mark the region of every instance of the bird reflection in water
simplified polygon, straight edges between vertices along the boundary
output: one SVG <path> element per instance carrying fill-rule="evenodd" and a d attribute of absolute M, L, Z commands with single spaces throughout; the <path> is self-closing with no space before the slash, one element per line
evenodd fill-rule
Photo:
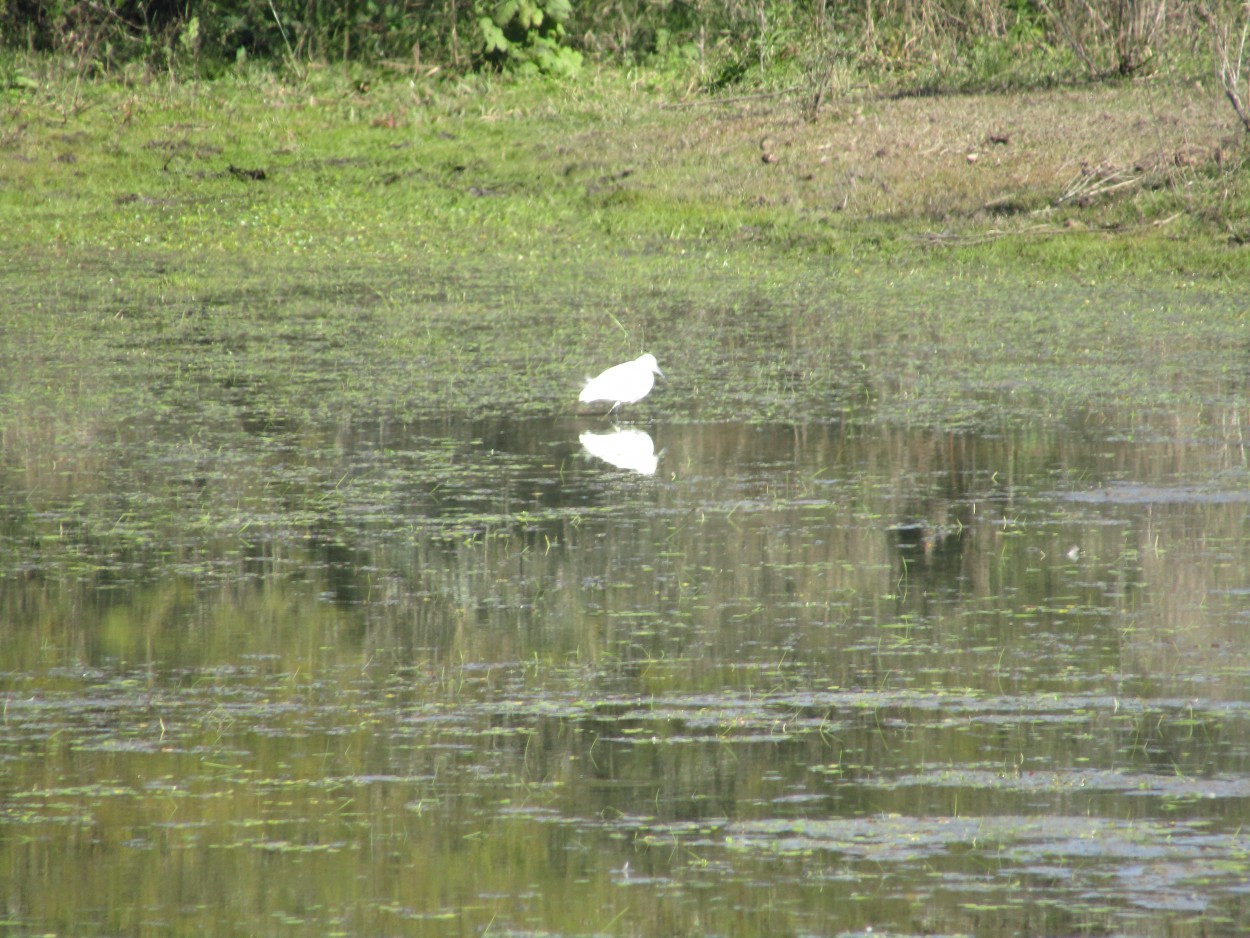
<path fill-rule="evenodd" d="M 650 435 L 643 430 L 617 428 L 610 432 L 598 433 L 587 431 L 580 434 L 579 439 L 583 447 L 592 455 L 620 469 L 653 476 L 657 468 L 659 457 L 655 450 L 654 443 Z"/>

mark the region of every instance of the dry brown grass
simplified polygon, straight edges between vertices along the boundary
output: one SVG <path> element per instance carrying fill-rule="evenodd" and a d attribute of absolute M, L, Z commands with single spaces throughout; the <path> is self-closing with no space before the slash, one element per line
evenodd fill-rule
<path fill-rule="evenodd" d="M 625 128 L 626 139 L 602 141 L 641 170 L 632 183 L 676 198 L 772 208 L 789 207 L 802 213 L 842 213 L 862 219 L 918 219 L 931 224 L 1013 216 L 1031 223 L 1055 218 L 1060 211 L 1087 213 L 1096 224 L 1095 210 L 1114 204 L 1122 208 L 1142 192 L 1166 189 L 1183 197 L 1195 174 L 1216 172 L 1239 158 L 1240 142 L 1220 90 L 1208 85 L 1141 82 L 1024 93 L 845 99 L 827 105 L 815 121 L 803 120 L 795 100 L 780 98 L 742 99 L 723 105 L 709 103 L 674 108 L 660 127 Z"/>

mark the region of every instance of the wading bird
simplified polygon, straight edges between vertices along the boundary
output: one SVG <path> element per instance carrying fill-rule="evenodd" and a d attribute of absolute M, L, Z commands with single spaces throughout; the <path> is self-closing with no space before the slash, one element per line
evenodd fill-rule
<path fill-rule="evenodd" d="M 624 404 L 631 404 L 641 400 L 649 394 L 654 384 L 654 373 L 664 377 L 655 357 L 648 353 L 634 360 L 613 366 L 587 382 L 579 396 L 579 403 L 612 402 L 609 414 Z"/>

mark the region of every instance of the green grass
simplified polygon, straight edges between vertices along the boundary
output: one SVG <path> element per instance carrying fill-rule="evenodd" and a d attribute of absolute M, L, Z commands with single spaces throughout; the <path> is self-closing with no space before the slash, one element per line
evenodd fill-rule
<path fill-rule="evenodd" d="M 660 75 L 588 70 L 573 84 L 481 78 L 407 81 L 323 67 L 294 82 L 251 67 L 206 83 L 127 78 L 79 84 L 46 66 L 5 90 L 6 129 L 0 156 L 0 247 L 9 333 L 35 351 L 132 375 L 100 406 L 144 416 L 207 379 L 228 389 L 264 386 L 269 407 L 293 417 L 386 407 L 421 410 L 435 399 L 422 377 L 437 383 L 440 406 L 481 412 L 550 413 L 592 361 L 629 357 L 650 343 L 679 364 L 701 415 L 786 419 L 830 407 L 859 419 L 957 427 L 1006 424 L 1124 400 L 1201 406 L 1226 402 L 1250 269 L 1236 240 L 1247 183 L 1236 161 L 1200 162 L 1226 128 L 1216 95 L 1166 81 L 1028 93 L 892 99 L 868 94 L 837 99 L 811 123 L 788 97 L 736 101 L 672 100 Z M 1135 184 L 1054 206 L 1084 164 L 1114 166 Z M 59 403 L 27 389 L 19 402 L 31 413 Z M 61 390 L 90 413 L 93 386 Z M 716 391 L 724 369 L 734 369 L 738 397 Z M 739 320 L 762 324 L 768 335 L 738 335 Z M 763 343 L 777 354 L 756 362 L 746 350 Z M 193 380 L 169 384 L 170 362 Z"/>
<path fill-rule="evenodd" d="M 1164 269 L 1234 278 L 1244 266 L 1240 242 L 1250 231 L 1250 192 L 1236 152 L 1219 134 L 1228 129 L 1215 94 L 1162 78 L 1152 83 L 1010 94 L 891 99 L 860 93 L 835 100 L 815 122 L 804 122 L 793 95 L 715 107 L 710 101 L 675 102 L 633 73 L 591 71 L 571 85 L 475 77 L 450 81 L 361 80 L 344 69 L 323 68 L 294 83 L 262 70 L 243 70 L 212 82 L 76 81 L 47 72 L 5 91 L 6 129 L 0 142 L 0 247 L 11 255 L 85 250 L 152 257 L 207 252 L 245 258 L 273 251 L 316 263 L 348 253 L 375 260 L 431 256 L 481 260 L 493 255 L 582 252 L 761 249 L 914 265 L 960 263 L 1127 275 Z M 1089 183 L 1090 198 L 1062 204 L 1064 189 L 1080 182 L 1083 165 L 1121 174 Z"/>

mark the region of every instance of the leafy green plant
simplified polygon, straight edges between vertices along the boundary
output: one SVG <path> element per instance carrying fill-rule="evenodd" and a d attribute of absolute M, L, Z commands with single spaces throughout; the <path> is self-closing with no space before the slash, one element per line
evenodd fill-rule
<path fill-rule="evenodd" d="M 478 18 L 485 60 L 496 67 L 511 69 L 523 73 L 537 73 L 570 77 L 579 72 L 582 62 L 581 53 L 563 44 L 566 33 L 563 25 L 572 12 L 569 0 L 503 0 L 495 5 L 492 15 L 484 15 Z"/>

